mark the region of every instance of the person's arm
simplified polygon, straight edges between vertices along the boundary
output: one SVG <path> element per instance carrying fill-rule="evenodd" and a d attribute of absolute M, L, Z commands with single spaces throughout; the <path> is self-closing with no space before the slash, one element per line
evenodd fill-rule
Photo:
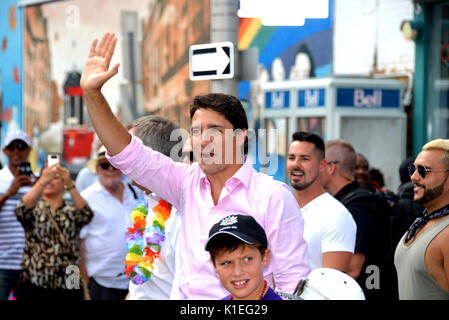
<path fill-rule="evenodd" d="M 441 287 L 445 289 L 447 291 L 449 291 L 449 246 L 447 245 L 449 241 L 449 234 L 447 231 L 444 235 L 442 245 L 440 246 L 443 258 L 442 261 L 444 275 L 445 281 L 446 279 L 445 283 L 439 283 Z"/>
<path fill-rule="evenodd" d="M 328 204 L 328 209 L 334 208 L 326 215 L 321 216 L 326 222 L 320 232 L 321 238 L 322 260 L 322 268 L 333 268 L 344 272 L 348 272 L 353 253 L 355 248 L 357 227 L 353 218 L 349 211 L 337 202 L 335 204 L 331 203 Z"/>
<path fill-rule="evenodd" d="M 350 262 L 351 262 L 353 253 L 349 252 L 340 251 L 337 251 L 333 252 L 324 252 L 322 256 L 322 267 L 325 268 L 331 268 L 345 272 L 345 273 L 349 271 Z"/>
<path fill-rule="evenodd" d="M 107 154 L 106 157 L 113 166 L 120 169 L 126 176 L 133 180 L 138 184 L 155 193 L 163 199 L 171 204 L 183 213 L 183 196 L 181 196 L 184 191 L 183 185 L 188 179 L 189 172 L 192 172 L 193 167 L 183 163 L 175 162 L 170 158 L 143 145 L 142 141 L 134 135 L 129 145 L 121 152 L 117 155 L 112 157 Z"/>
<path fill-rule="evenodd" d="M 37 201 L 41 195 L 44 188 L 45 184 L 38 180 L 34 185 L 30 191 L 23 196 L 22 201 L 24 203 L 25 207 L 29 209 L 34 207 L 36 205 Z"/>
<path fill-rule="evenodd" d="M 83 70 L 80 82 L 90 120 L 99 138 L 106 148 L 109 154 L 113 156 L 119 153 L 129 144 L 131 137 L 127 130 L 114 115 L 101 91 L 102 85 L 118 72 L 119 64 L 115 64 L 112 68 L 109 68 L 116 44 L 117 39 L 114 33 L 105 33 L 98 46 L 96 38 L 92 43 L 90 50 L 89 55 Z"/>
<path fill-rule="evenodd" d="M 286 185 L 281 186 L 272 191 L 267 208 L 265 229 L 267 233 L 268 244 L 271 250 L 271 257 L 267 272 L 272 271 L 274 279 L 276 283 L 276 289 L 286 293 L 292 293 L 300 279 L 305 279 L 310 271 L 309 264 L 307 244 L 303 236 L 304 226 L 304 222 L 297 202 Z"/>
<path fill-rule="evenodd" d="M 65 168 L 59 166 L 58 168 L 57 166 L 57 171 L 60 175 L 64 181 L 64 185 L 65 189 L 69 191 L 74 207 L 78 210 L 84 208 L 87 204 L 86 200 L 81 196 L 74 183 L 72 179 L 71 178 L 69 170 Z"/>
<path fill-rule="evenodd" d="M 369 244 L 375 236 L 374 221 L 371 215 L 366 208 L 359 205 L 349 205 L 347 208 L 351 213 L 357 227 L 356 235 L 356 239 L 354 251 L 349 267 L 348 273 L 346 273 L 356 280 L 362 272 L 366 257 L 369 253 Z"/>
<path fill-rule="evenodd" d="M 7 200 L 9 198 L 17 194 L 18 190 L 23 186 L 31 185 L 31 178 L 27 176 L 22 175 L 18 175 L 16 174 L 11 184 L 5 193 L 0 196 L 0 209 L 1 209 Z M 16 173 L 18 173 L 19 168 L 17 166 L 16 170 L 17 168 Z"/>
<path fill-rule="evenodd" d="M 54 178 L 56 177 L 57 172 L 52 166 L 51 168 L 45 167 L 42 171 L 42 175 L 33 186 L 29 192 L 25 194 L 22 198 L 22 202 L 24 203 L 25 207 L 29 209 L 34 207 L 36 205 L 37 201 L 42 194 L 42 192 L 46 184 L 50 182 Z"/>
<path fill-rule="evenodd" d="M 352 255 L 352 256 L 347 274 L 352 277 L 352 278 L 357 279 L 361 272 L 366 258 L 366 255 L 361 253 L 356 253 Z"/>
<path fill-rule="evenodd" d="M 0 209 L 1 209 L 8 198 L 12 196 L 7 192 L 6 192 L 0 196 Z"/>
<path fill-rule="evenodd" d="M 113 33 L 106 33 L 97 46 L 97 40 L 93 41 L 81 78 L 81 84 L 90 120 L 99 138 L 108 151 L 106 156 L 113 165 L 139 184 L 163 197 L 167 201 L 179 206 L 179 196 L 182 191 L 182 183 L 185 169 L 177 170 L 173 161 L 168 157 L 158 157 L 149 147 L 149 152 L 137 147 L 133 143 L 131 135 L 114 115 L 101 91 L 102 85 L 118 72 L 118 64 L 109 70 L 110 62 L 116 45 L 117 39 Z M 115 161 L 114 156 L 118 156 L 119 160 Z M 141 161 L 143 156 L 146 161 Z"/>
<path fill-rule="evenodd" d="M 80 239 L 79 242 L 80 260 L 80 273 L 84 283 L 87 286 L 89 279 L 86 266 L 85 263 L 84 249 L 83 246 L 84 239 Z"/>

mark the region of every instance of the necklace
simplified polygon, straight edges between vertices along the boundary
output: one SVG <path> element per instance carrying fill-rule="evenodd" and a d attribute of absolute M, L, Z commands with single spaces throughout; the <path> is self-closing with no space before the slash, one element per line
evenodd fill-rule
<path fill-rule="evenodd" d="M 154 268 L 154 262 L 159 256 L 162 242 L 165 240 L 165 221 L 170 217 L 171 209 L 168 203 L 161 198 L 154 207 L 149 210 L 149 204 L 147 199 L 142 199 L 140 203 L 134 208 L 131 214 L 131 219 L 133 223 L 133 227 L 128 229 L 126 236 L 126 243 L 128 251 L 125 262 L 126 266 L 125 271 L 127 275 L 135 285 L 139 285 L 148 281 Z M 146 218 L 148 214 L 152 215 L 151 220 Z"/>
<path fill-rule="evenodd" d="M 267 288 L 267 282 L 268 281 L 264 280 L 264 286 L 262 290 L 258 299 L 258 300 L 262 300 L 262 299 L 266 292 L 265 292 Z M 229 297 L 229 300 L 233 300 L 233 298 L 232 293 Z"/>

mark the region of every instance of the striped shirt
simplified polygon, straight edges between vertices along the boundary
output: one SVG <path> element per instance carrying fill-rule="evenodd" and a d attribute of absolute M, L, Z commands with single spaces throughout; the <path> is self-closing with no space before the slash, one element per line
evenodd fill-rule
<path fill-rule="evenodd" d="M 25 187 L 21 187 L 15 195 L 8 198 L 0 209 L 0 269 L 17 270 L 21 270 L 21 266 L 25 241 L 24 231 L 14 212 L 17 205 L 25 193 L 26 194 L 32 187 L 27 186 Z M 0 170 L 0 195 L 3 195 L 9 188 L 14 178 L 8 166 L 6 166 Z"/>

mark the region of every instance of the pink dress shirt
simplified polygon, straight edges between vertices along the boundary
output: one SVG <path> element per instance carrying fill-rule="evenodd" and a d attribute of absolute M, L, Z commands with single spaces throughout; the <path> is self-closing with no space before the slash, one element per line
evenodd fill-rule
<path fill-rule="evenodd" d="M 218 276 L 215 272 L 209 254 L 204 248 L 210 228 L 222 218 L 231 214 L 242 214 L 251 215 L 265 229 L 271 254 L 269 265 L 265 268 L 264 275 L 270 286 L 274 286 L 272 279 L 274 278 L 276 288 L 284 292 L 292 293 L 299 280 L 306 278 L 309 272 L 307 246 L 303 236 L 304 225 L 298 204 L 286 184 L 280 182 L 265 174 L 256 172 L 250 163 L 246 160 L 242 167 L 226 182 L 216 206 L 214 205 L 209 181 L 197 163 L 190 165 L 177 162 L 143 145 L 140 139 L 133 136 L 131 142 L 118 154 L 112 157 L 107 154 L 107 158 L 114 167 L 121 169 L 123 173 L 141 185 L 154 192 L 177 208 L 181 213 L 182 222 L 179 241 L 180 264 L 175 280 L 179 287 L 178 299 L 219 299 L 229 294 L 221 284 Z"/>

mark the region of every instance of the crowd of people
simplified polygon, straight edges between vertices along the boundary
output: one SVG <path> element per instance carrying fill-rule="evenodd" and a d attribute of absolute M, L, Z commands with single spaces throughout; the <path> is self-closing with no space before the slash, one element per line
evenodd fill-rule
<path fill-rule="evenodd" d="M 396 193 L 384 188 L 381 171 L 370 168 L 369 161 L 346 140 L 324 141 L 318 134 L 298 131 L 292 135 L 286 162 L 286 169 L 291 187 L 255 170 L 248 159 L 248 123 L 244 109 L 238 99 L 230 95 L 214 93 L 195 97 L 190 107 L 191 128 L 189 140 L 182 139 L 183 150 L 172 152 L 180 141 L 173 141 L 171 133 L 179 127 L 170 120 L 154 115 L 142 117 L 126 127 L 115 117 L 101 91 L 102 86 L 118 72 L 118 65 L 109 67 L 117 39 L 114 34 L 106 33 L 100 41 L 94 40 L 80 81 L 90 119 L 102 145 L 86 166 L 95 178 L 81 191 L 62 165 L 45 166 L 40 174 L 22 175 L 18 169 L 30 152 L 30 141 L 24 132 L 16 131 L 6 137 L 3 151 L 10 161 L 0 172 L 0 299 L 7 299 L 13 287 L 18 299 L 40 298 L 109 300 L 138 299 L 192 299 L 273 300 L 301 298 L 301 292 L 312 289 L 323 299 L 347 299 L 355 297 L 371 300 L 421 299 L 449 299 L 449 140 L 439 139 L 428 142 L 416 157 L 405 159 L 399 170 L 402 184 Z M 316 288 L 314 271 L 343 280 L 337 295 Z M 70 193 L 71 201 L 64 200 L 64 192 Z"/>

